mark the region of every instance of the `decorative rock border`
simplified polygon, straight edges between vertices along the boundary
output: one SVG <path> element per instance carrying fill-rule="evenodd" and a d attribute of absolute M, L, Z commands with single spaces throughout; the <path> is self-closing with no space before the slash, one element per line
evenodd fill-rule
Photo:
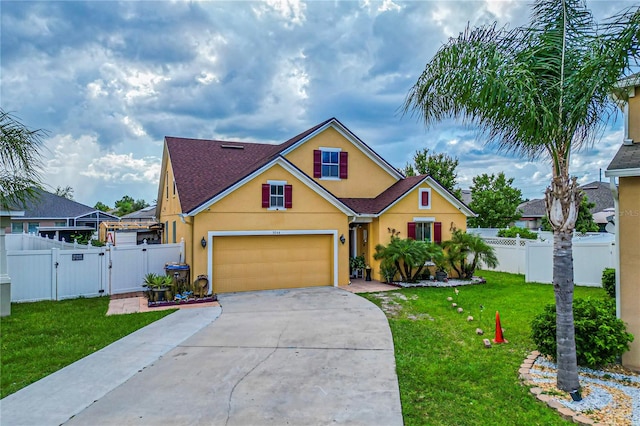
<path fill-rule="evenodd" d="M 530 392 L 540 401 L 547 404 L 551 408 L 557 411 L 561 417 L 567 420 L 572 421 L 577 424 L 585 426 L 595 425 L 596 423 L 591 419 L 580 413 L 577 413 L 561 404 L 551 396 L 543 393 L 543 390 L 539 387 L 535 386 L 530 388 Z M 519 371 L 520 379 L 527 385 L 534 385 L 535 383 L 531 375 L 530 371 L 538 357 L 541 355 L 539 351 L 532 351 L 530 355 L 527 356 L 521 365 Z"/>

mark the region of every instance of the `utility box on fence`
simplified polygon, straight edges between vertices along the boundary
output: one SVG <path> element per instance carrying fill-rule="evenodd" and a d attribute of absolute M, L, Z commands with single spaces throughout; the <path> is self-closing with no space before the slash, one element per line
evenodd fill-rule
<path fill-rule="evenodd" d="M 174 294 L 182 293 L 185 291 L 192 291 L 192 288 L 190 278 L 190 268 L 188 264 L 182 263 L 169 263 L 165 265 L 165 270 L 166 274 L 173 277 L 173 286 Z"/>

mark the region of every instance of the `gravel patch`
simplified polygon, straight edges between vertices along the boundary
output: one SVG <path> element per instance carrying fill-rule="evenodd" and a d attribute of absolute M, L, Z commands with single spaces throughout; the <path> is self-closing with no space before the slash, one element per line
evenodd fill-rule
<path fill-rule="evenodd" d="M 574 401 L 565 394 L 559 395 L 555 386 L 556 364 L 542 357 L 538 357 L 530 370 L 531 382 L 549 392 L 552 398 L 564 406 L 578 413 L 582 413 L 596 421 L 606 424 L 640 426 L 640 376 L 630 372 L 628 374 L 612 371 L 596 370 L 580 367 L 579 372 L 583 399 L 579 401 Z"/>
<path fill-rule="evenodd" d="M 481 277 L 474 277 L 470 280 L 452 279 L 445 281 L 425 280 L 414 283 L 398 282 L 393 282 L 392 284 L 403 288 L 424 287 L 454 287 L 470 285 L 483 284 L 487 281 Z"/>

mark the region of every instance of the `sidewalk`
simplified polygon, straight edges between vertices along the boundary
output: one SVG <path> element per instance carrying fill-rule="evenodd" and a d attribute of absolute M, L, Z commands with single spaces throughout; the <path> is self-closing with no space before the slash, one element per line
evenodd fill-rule
<path fill-rule="evenodd" d="M 179 345 L 186 339 L 213 322 L 221 313 L 221 307 L 213 307 L 203 308 L 201 304 L 198 309 L 182 309 L 163 318 L 62 369 L 0 400 L 1 425 L 61 425 L 125 382 L 141 371 L 155 363 L 168 352 Z"/>

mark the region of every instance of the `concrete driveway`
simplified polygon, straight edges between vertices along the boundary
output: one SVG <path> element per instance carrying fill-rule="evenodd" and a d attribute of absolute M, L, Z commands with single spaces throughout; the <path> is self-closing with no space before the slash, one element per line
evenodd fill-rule
<path fill-rule="evenodd" d="M 387 320 L 378 308 L 363 298 L 340 289 L 324 287 L 316 288 L 240 293 L 220 295 L 222 313 L 216 320 L 184 340 L 160 358 L 99 398 L 64 423 L 71 425 L 195 424 L 218 425 L 315 425 L 338 424 L 363 425 L 402 425 L 402 418 L 392 339 Z M 106 376 L 113 370 L 108 364 L 99 368 Z"/>

